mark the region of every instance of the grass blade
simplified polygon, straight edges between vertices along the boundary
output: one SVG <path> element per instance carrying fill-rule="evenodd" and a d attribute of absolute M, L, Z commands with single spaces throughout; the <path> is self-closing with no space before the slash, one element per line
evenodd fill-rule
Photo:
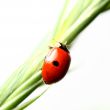
<path fill-rule="evenodd" d="M 40 70 L 39 72 L 37 72 L 33 75 L 24 83 L 18 88 L 12 93 L 14 94 L 12 94 L 5 100 L 4 104 L 7 103 L 15 97 L 17 96 L 28 88 L 35 84 L 36 83 L 40 80 L 42 79 L 41 72 Z"/>
<path fill-rule="evenodd" d="M 44 94 L 47 90 L 47 89 L 44 91 L 39 95 L 33 98 L 21 105 L 15 108 L 14 110 L 23 110 L 34 102 Z"/>
<path fill-rule="evenodd" d="M 17 106 L 26 98 L 38 87 L 43 85 L 44 84 L 42 79 L 30 87 L 26 89 L 26 90 L 22 92 L 10 101 L 1 106 L 0 110 L 11 110 L 15 108 Z"/>
<path fill-rule="evenodd" d="M 92 22 L 90 21 L 93 21 L 102 11 L 103 13 L 103 11 L 110 1 L 110 0 L 106 0 L 102 1 L 103 0 L 97 0 L 99 1 L 94 1 L 81 15 L 73 25 L 63 34 L 60 40 L 60 42 L 67 42 L 67 44 L 71 44 L 73 41 L 82 30 L 86 28 L 84 27 L 88 27 L 86 26 Z"/>
<path fill-rule="evenodd" d="M 107 6 L 106 6 L 104 11 L 106 11 L 110 9 L 110 1 Z"/>
<path fill-rule="evenodd" d="M 68 28 L 75 23 L 75 22 L 86 9 L 86 8 L 90 6 L 93 1 L 94 0 L 77 0 L 74 6 L 71 10 L 68 16 L 64 19 L 62 21 L 59 27 L 61 28 L 57 29 L 58 32 L 57 32 L 55 36 L 56 36 L 56 39 L 63 35 Z"/>

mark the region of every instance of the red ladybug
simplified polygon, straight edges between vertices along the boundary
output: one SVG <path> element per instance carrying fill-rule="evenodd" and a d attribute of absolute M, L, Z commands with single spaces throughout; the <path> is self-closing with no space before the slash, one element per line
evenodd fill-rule
<path fill-rule="evenodd" d="M 43 79 L 46 84 L 51 84 L 56 82 L 60 80 L 64 77 L 68 70 L 71 60 L 71 59 L 68 49 L 67 50 L 66 45 L 61 44 L 63 43 L 58 43 L 61 45 L 58 47 L 53 47 L 49 52 L 45 58 L 42 70 L 42 75 Z"/>

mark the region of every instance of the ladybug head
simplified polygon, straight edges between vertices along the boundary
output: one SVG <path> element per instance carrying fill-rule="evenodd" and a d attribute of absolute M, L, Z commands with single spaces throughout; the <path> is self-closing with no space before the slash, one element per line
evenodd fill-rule
<path fill-rule="evenodd" d="M 63 43 L 59 42 L 59 48 L 60 48 L 69 53 L 68 49 L 67 49 L 66 45 L 62 44 Z"/>

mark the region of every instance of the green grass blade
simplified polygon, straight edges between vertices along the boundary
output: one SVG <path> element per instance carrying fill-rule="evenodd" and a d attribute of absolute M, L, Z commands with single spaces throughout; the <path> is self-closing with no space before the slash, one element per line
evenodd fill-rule
<path fill-rule="evenodd" d="M 23 67 L 26 68 L 24 67 L 26 66 L 22 65 L 16 70 L 17 71 L 13 73 L 9 79 L 8 77 L 8 80 L 4 83 L 0 89 L 0 106 L 2 103 L 9 95 L 10 94 L 12 93 L 14 88 L 18 83 L 16 80 L 16 78 L 19 79 L 20 75 L 17 73 L 21 73 L 19 72 L 23 71 Z M 10 88 L 11 88 L 11 89 L 10 90 Z"/>
<path fill-rule="evenodd" d="M 34 102 L 44 94 L 47 90 L 48 89 L 45 90 L 39 95 L 35 97 L 24 103 L 14 109 L 15 110 L 23 110 L 33 103 Z"/>
<path fill-rule="evenodd" d="M 96 0 L 98 1 L 94 1 L 91 6 L 87 8 L 81 15 L 73 25 L 63 34 L 60 40 L 60 42 L 64 42 L 62 43 L 66 42 L 67 44 L 71 44 L 73 41 L 82 30 L 86 27 L 88 27 L 86 26 L 92 22 L 90 21 L 93 21 L 102 11 L 103 13 L 103 11 L 110 1 L 110 0 L 106 0 L 102 1 L 103 0 Z"/>
<path fill-rule="evenodd" d="M 74 6 L 67 17 L 64 19 L 62 21 L 59 27 L 60 28 L 56 30 L 59 32 L 57 32 L 55 36 L 56 36 L 56 39 L 60 37 L 61 35 L 62 37 L 62 33 L 63 35 L 67 29 L 72 25 L 75 23 L 75 22 L 79 17 L 86 9 L 86 8 L 90 6 L 93 1 L 94 0 L 77 0 Z"/>
<path fill-rule="evenodd" d="M 104 11 L 106 11 L 110 9 L 110 1 L 107 6 L 106 6 Z"/>
<path fill-rule="evenodd" d="M 17 96 L 28 88 L 35 84 L 36 83 L 40 80 L 42 79 L 41 71 L 37 72 L 33 75 L 24 83 L 13 92 L 13 94 L 12 94 L 5 100 L 4 104 L 8 102 L 12 99 Z"/>
<path fill-rule="evenodd" d="M 63 18 L 65 15 L 65 11 L 66 11 L 69 4 L 71 0 L 65 0 L 64 5 L 60 13 L 60 16 L 59 16 L 56 24 L 53 32 L 53 36 L 56 36 L 60 29 L 61 29 L 62 21 L 63 23 Z"/>
<path fill-rule="evenodd" d="M 47 42 L 49 42 L 45 40 L 46 42 L 44 43 L 43 44 L 39 49 L 40 50 L 36 49 L 37 50 L 39 51 L 34 52 L 28 61 L 27 61 L 16 70 L 10 77 L 2 86 L 0 89 L 0 105 L 2 105 L 6 98 L 7 99 L 10 95 L 11 94 L 15 91 L 13 90 L 15 90 L 29 78 L 36 72 L 40 70 L 41 70 L 43 61 L 45 56 L 46 52 L 48 49 Z M 43 47 L 44 49 L 45 47 L 45 51 L 43 48 L 44 51 L 41 51 Z"/>
<path fill-rule="evenodd" d="M 26 90 L 22 92 L 14 98 L 12 99 L 8 102 L 1 106 L 0 110 L 11 110 L 15 108 L 17 106 L 26 98 L 37 88 L 43 85 L 44 84 L 42 79 L 30 87 L 26 89 Z"/>

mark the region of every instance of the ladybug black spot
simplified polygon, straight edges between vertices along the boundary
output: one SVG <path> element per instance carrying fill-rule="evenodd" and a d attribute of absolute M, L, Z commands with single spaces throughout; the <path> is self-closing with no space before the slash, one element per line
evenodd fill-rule
<path fill-rule="evenodd" d="M 54 61 L 52 62 L 54 66 L 59 66 L 59 62 L 58 61 Z"/>

